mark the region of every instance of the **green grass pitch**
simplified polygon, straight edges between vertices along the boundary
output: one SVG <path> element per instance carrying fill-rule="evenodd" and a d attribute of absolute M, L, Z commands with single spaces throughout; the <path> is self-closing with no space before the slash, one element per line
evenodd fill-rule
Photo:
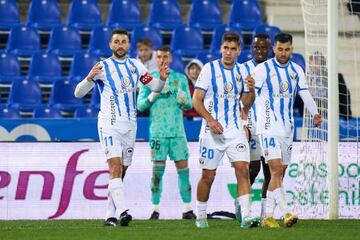
<path fill-rule="evenodd" d="M 229 240 L 234 239 L 239 240 L 243 239 L 254 240 L 278 240 L 293 239 L 304 240 L 308 239 L 314 240 L 319 239 L 324 240 L 359 239 L 360 220 L 337 220 L 333 221 L 321 220 L 302 220 L 292 228 L 268 229 L 257 228 L 255 229 L 241 229 L 235 220 L 209 220 L 209 228 L 205 229 L 197 229 L 194 225 L 194 221 L 186 220 L 161 220 L 157 221 L 137 220 L 131 222 L 129 227 L 104 227 L 101 220 L 68 220 L 34 221 L 22 220 L 20 221 L 0 221 L 0 239 L 3 240 L 70 240 L 74 239 L 85 240 L 99 240 L 104 239 L 109 240 L 154 239 L 158 240 L 165 239 L 176 239 L 187 240 L 191 239 L 202 240 L 218 239 L 225 240 Z"/>

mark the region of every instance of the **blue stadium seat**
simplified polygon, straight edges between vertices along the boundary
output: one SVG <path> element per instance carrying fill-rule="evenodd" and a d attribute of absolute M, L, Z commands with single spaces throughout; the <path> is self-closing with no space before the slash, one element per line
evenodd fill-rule
<path fill-rule="evenodd" d="M 6 104 L 1 104 L 0 107 L 0 118 L 5 118 L 16 119 L 21 118 L 20 112 L 17 110 L 13 108 L 12 108 Z"/>
<path fill-rule="evenodd" d="M 303 56 L 299 53 L 292 53 L 291 59 L 290 60 L 296 63 L 301 66 L 304 72 L 305 72 L 306 68 L 305 60 Z"/>
<path fill-rule="evenodd" d="M 209 62 L 214 60 L 221 59 L 222 56 L 220 52 L 206 52 L 199 54 L 197 57 L 201 62 L 205 64 Z"/>
<path fill-rule="evenodd" d="M 26 79 L 21 80 L 13 81 L 9 94 L 8 100 L 8 104 L 12 107 L 16 109 L 18 109 L 22 111 L 31 111 L 36 107 L 42 104 L 42 98 L 40 86 L 38 82 Z"/>
<path fill-rule="evenodd" d="M 54 27 L 52 31 L 50 36 L 48 50 L 51 52 L 61 56 L 71 56 L 77 53 L 82 51 L 82 46 L 81 37 L 79 31 L 76 29 L 71 27 L 61 26 L 56 26 L 58 27 Z"/>
<path fill-rule="evenodd" d="M 100 109 L 87 106 L 83 106 L 76 109 L 74 113 L 74 118 L 97 118 L 98 116 L 99 110 Z"/>
<path fill-rule="evenodd" d="M 153 45 L 153 48 L 156 49 L 162 45 L 163 43 L 162 35 L 161 34 L 159 30 L 159 29 L 151 27 L 138 27 L 136 28 L 135 28 L 132 35 L 131 36 L 131 43 L 130 50 L 134 52 L 136 51 L 136 45 L 138 40 L 140 39 L 147 38 L 151 40 Z"/>
<path fill-rule="evenodd" d="M 42 106 L 34 109 L 33 116 L 31 117 L 36 118 L 62 118 L 61 111 L 58 110 L 58 109 L 50 107 L 51 106 Z"/>
<path fill-rule="evenodd" d="M 232 28 L 228 26 L 221 26 L 216 28 L 211 41 L 210 48 L 209 48 L 211 52 L 219 53 L 220 52 L 222 37 L 224 33 L 229 32 L 234 32 L 240 35 L 241 39 L 242 37 L 241 32 L 237 29 Z M 245 47 L 243 39 L 242 39 L 240 47 L 242 50 Z"/>
<path fill-rule="evenodd" d="M 98 56 L 91 54 L 87 53 L 83 54 L 84 53 L 77 53 L 79 54 L 75 54 L 70 68 L 70 77 L 72 80 L 79 81 L 83 79 L 87 76 L 89 72 L 92 68 L 99 60 Z"/>
<path fill-rule="evenodd" d="M 248 50 L 242 50 L 242 51 L 239 56 L 237 60 L 238 63 L 243 63 L 253 58 L 253 57 L 252 53 L 250 49 L 246 49 Z"/>
<path fill-rule="evenodd" d="M 110 5 L 108 17 L 107 22 L 108 26 L 112 28 L 121 28 L 129 30 L 131 30 L 139 26 L 143 26 L 143 23 L 141 21 L 141 15 L 139 6 L 137 1 L 131 0 L 113 0 Z"/>
<path fill-rule="evenodd" d="M 98 88 L 97 86 L 93 88 L 92 93 L 92 94 L 90 102 L 90 106 L 96 108 L 100 109 L 100 93 Z"/>
<path fill-rule="evenodd" d="M 220 8 L 218 1 L 206 0 L 195 0 L 197 1 L 193 1 L 190 10 L 189 19 L 188 17 L 188 22 L 190 26 L 195 27 L 202 29 L 208 30 L 211 29 L 211 30 L 221 25 L 222 25 L 222 16 Z"/>
<path fill-rule="evenodd" d="M 110 48 L 109 49 L 109 44 L 111 36 L 111 29 L 107 27 L 103 26 L 98 26 L 92 31 L 89 44 L 89 50 L 90 52 L 99 56 L 108 57 L 112 55 L 112 52 Z"/>
<path fill-rule="evenodd" d="M 19 24 L 20 24 L 20 17 L 18 7 L 16 1 L 6 1 L 2 0 L 1 2 L 0 0 L 0 29 L 4 30 L 8 30 L 12 28 L 14 25 Z"/>
<path fill-rule="evenodd" d="M 238 28 L 244 31 L 253 31 L 262 21 L 262 16 L 260 6 L 257 0 L 234 0 L 231 6 L 230 13 L 228 21 L 228 24 L 233 27 Z"/>
<path fill-rule="evenodd" d="M 180 10 L 179 4 L 175 1 L 163 0 L 157 0 L 152 2 L 150 9 L 148 20 L 148 24 L 151 26 L 164 30 L 172 30 L 179 26 L 183 25 Z"/>
<path fill-rule="evenodd" d="M 194 57 L 198 55 L 200 53 L 205 51 L 207 51 L 203 49 L 203 37 L 199 30 L 195 28 L 186 26 L 182 26 L 177 28 L 176 28 L 174 32 L 172 37 L 170 46 L 174 53 L 179 54 L 183 56 L 190 57 Z"/>
<path fill-rule="evenodd" d="M 172 54 L 172 62 L 170 64 L 170 68 L 175 71 L 177 72 L 184 73 L 184 70 L 185 66 L 181 56 L 177 54 Z"/>
<path fill-rule="evenodd" d="M 34 54 L 31 61 L 28 75 L 30 79 L 38 81 L 40 83 L 47 84 L 51 84 L 55 81 L 54 80 L 60 77 L 61 77 L 62 71 L 61 63 L 57 55 L 52 53 L 37 53 L 39 54 Z"/>
<path fill-rule="evenodd" d="M 36 29 L 31 27 L 27 27 L 23 25 L 17 25 L 12 27 L 10 33 L 7 45 L 7 50 L 17 55 L 24 56 L 30 56 L 38 52 L 40 52 L 40 38 L 38 33 Z"/>
<path fill-rule="evenodd" d="M 35 0 L 31 1 L 30 6 L 28 12 L 27 21 L 27 25 L 30 26 L 34 27 L 38 29 L 50 31 L 53 27 L 61 25 L 61 19 L 60 10 L 57 1 L 51 0 Z"/>
<path fill-rule="evenodd" d="M 21 78 L 20 75 L 20 64 L 17 58 L 14 54 L 8 53 L 1 53 L 0 58 L 0 84 L 11 84 L 13 80 L 17 80 Z"/>
<path fill-rule="evenodd" d="M 281 32 L 280 28 L 279 28 L 275 26 L 271 26 L 265 23 L 263 24 L 261 24 L 255 28 L 254 35 L 263 33 L 268 34 L 271 39 L 271 42 L 273 46 L 275 42 L 275 36 Z"/>
<path fill-rule="evenodd" d="M 59 79 L 54 82 L 54 83 L 50 96 L 49 102 L 51 106 L 56 108 L 62 111 L 68 112 L 72 112 L 77 108 L 83 106 L 83 100 L 75 97 L 74 93 L 77 83 L 76 81 L 72 81 L 60 79 Z"/>
<path fill-rule="evenodd" d="M 101 13 L 97 1 L 93 0 L 73 0 L 70 5 L 69 9 L 69 13 L 67 22 L 68 26 L 71 26 L 80 30 L 82 30 L 91 31 L 94 27 L 102 24 L 101 19 Z"/>

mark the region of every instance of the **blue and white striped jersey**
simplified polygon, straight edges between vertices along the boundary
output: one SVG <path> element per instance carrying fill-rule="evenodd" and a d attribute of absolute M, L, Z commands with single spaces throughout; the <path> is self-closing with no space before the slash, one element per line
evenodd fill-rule
<path fill-rule="evenodd" d="M 247 126 L 251 132 L 252 135 L 256 135 L 256 122 L 257 118 L 256 113 L 256 102 L 257 98 L 255 98 L 255 101 L 248 113 Z M 240 71 L 244 79 L 248 76 L 252 76 L 253 73 L 257 64 L 253 59 L 250 60 L 240 65 Z"/>
<path fill-rule="evenodd" d="M 255 80 L 256 94 L 257 99 L 256 106 L 257 126 L 256 124 L 257 134 L 265 134 L 282 137 L 292 137 L 294 125 L 293 112 L 293 106 L 297 92 L 308 88 L 306 82 L 304 73 L 301 67 L 295 63 L 291 61 L 283 65 L 277 62 L 275 58 L 272 58 L 256 66 L 253 76 Z"/>
<path fill-rule="evenodd" d="M 139 81 L 146 85 L 148 83 L 152 80 L 152 76 L 148 72 L 144 65 L 135 59 L 127 58 L 124 60 L 120 61 L 110 57 L 99 63 L 103 66 L 102 73 L 97 75 L 93 80 L 96 84 L 100 92 L 101 102 L 99 117 L 108 121 L 109 126 L 117 124 L 119 127 L 132 128 L 131 126 L 136 126 L 136 117 L 137 113 L 136 108 L 136 91 Z"/>
<path fill-rule="evenodd" d="M 234 138 L 239 132 L 234 130 L 242 128 L 240 116 L 240 106 L 239 97 L 244 92 L 249 92 L 248 88 L 244 84 L 244 80 L 240 72 L 240 64 L 237 63 L 230 69 L 224 67 L 220 59 L 208 63 L 203 67 L 197 80 L 195 87 L 206 92 L 204 99 L 204 105 L 207 111 L 211 114 L 213 118 L 219 121 L 222 125 L 224 129 L 223 136 L 225 138 Z M 201 138 L 206 132 L 210 131 L 206 121 L 203 119 L 202 125 L 200 133 Z"/>

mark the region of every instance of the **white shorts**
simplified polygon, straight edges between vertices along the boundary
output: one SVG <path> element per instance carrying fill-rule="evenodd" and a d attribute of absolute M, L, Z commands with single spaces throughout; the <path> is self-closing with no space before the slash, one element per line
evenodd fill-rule
<path fill-rule="evenodd" d="M 260 142 L 264 158 L 265 158 L 266 164 L 269 161 L 273 159 L 282 159 L 283 165 L 289 165 L 291 161 L 291 157 L 292 149 L 293 138 L 291 137 L 287 138 L 283 137 L 277 137 L 275 136 L 267 135 L 261 134 L 263 135 L 259 135 L 260 139 Z"/>
<path fill-rule="evenodd" d="M 203 137 L 199 139 L 200 145 L 200 155 L 199 160 L 201 168 L 206 169 L 212 170 L 216 169 L 220 165 L 225 153 L 229 159 L 230 163 L 239 161 L 243 161 L 250 162 L 249 144 L 245 135 L 240 135 L 239 137 L 232 139 L 221 139 L 216 137 L 214 138 L 212 133 L 209 132 Z"/>
<path fill-rule="evenodd" d="M 122 159 L 124 166 L 129 166 L 131 165 L 134 148 L 136 137 L 136 130 L 127 130 L 112 126 L 111 127 L 107 126 L 102 126 L 101 122 L 99 119 L 98 130 L 100 142 L 105 153 L 107 159 L 118 157 Z"/>
<path fill-rule="evenodd" d="M 260 145 L 259 136 L 257 135 L 252 135 L 251 139 L 249 143 L 250 151 L 250 161 L 256 161 L 261 159 L 262 154 L 262 150 Z"/>

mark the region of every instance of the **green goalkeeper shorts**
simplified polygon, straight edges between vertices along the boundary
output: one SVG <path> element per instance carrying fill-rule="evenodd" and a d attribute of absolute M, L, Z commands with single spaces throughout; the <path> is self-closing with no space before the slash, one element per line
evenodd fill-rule
<path fill-rule="evenodd" d="M 168 155 L 171 160 L 177 161 L 184 160 L 188 160 L 189 154 L 189 152 L 186 138 L 185 137 L 163 138 L 158 138 L 154 137 L 156 138 L 150 138 L 149 145 L 150 143 L 151 153 L 151 160 L 154 161 L 166 160 Z"/>

